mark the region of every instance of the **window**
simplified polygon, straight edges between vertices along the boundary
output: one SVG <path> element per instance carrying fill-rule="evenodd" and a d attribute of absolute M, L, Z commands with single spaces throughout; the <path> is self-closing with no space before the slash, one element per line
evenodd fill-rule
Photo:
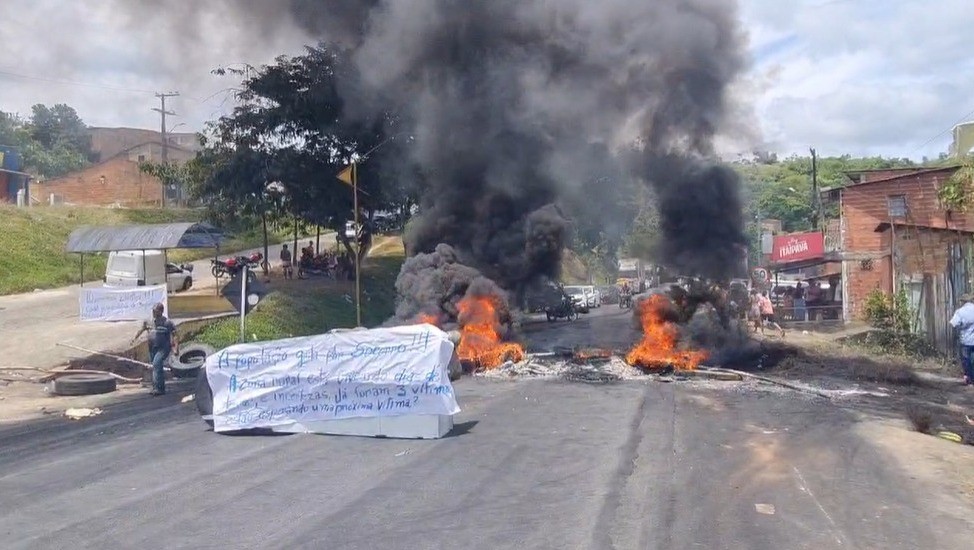
<path fill-rule="evenodd" d="M 138 157 L 138 161 L 140 162 L 144 162 L 146 161 L 146 157 L 144 154 L 140 154 Z"/>
<path fill-rule="evenodd" d="M 892 195 L 888 197 L 888 213 L 890 217 L 897 218 L 903 218 L 907 216 L 907 210 L 906 195 Z"/>

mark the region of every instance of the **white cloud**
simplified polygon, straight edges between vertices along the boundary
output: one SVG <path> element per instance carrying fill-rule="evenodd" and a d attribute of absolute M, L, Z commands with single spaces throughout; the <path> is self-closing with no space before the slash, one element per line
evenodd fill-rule
<path fill-rule="evenodd" d="M 746 27 L 751 30 L 751 49 L 756 61 L 749 79 L 763 82 L 761 93 L 755 94 L 755 105 L 766 142 L 780 153 L 806 152 L 813 145 L 823 154 L 837 154 L 933 157 L 946 150 L 950 140 L 949 129 L 974 109 L 974 65 L 966 32 L 974 22 L 974 13 L 968 0 L 942 0 L 936 3 L 924 3 L 913 0 L 805 0 L 800 5 L 772 0 L 742 0 L 742 12 Z M 775 50 L 774 44 L 784 42 L 784 46 Z"/>
<path fill-rule="evenodd" d="M 934 156 L 948 148 L 950 128 L 974 108 L 974 61 L 967 35 L 974 22 L 970 0 L 941 0 L 933 4 L 912 0 L 740 0 L 742 21 L 749 36 L 754 65 L 746 80 L 734 88 L 735 102 L 752 105 L 765 143 L 780 154 L 803 153 L 813 145 L 823 154 Z M 231 2 L 208 0 L 211 9 L 201 22 L 198 10 L 183 10 L 184 16 L 156 18 L 149 7 L 136 20 L 109 1 L 4 0 L 0 38 L 4 54 L 0 59 L 0 110 L 27 113 L 32 103 L 69 103 L 90 125 L 158 127 L 158 115 L 150 110 L 159 104 L 151 92 L 177 90 L 183 94 L 169 103 L 180 115 L 171 122 L 195 129 L 229 109 L 220 91 L 234 84 L 233 79 L 216 77 L 209 72 L 217 66 L 241 62 L 261 65 L 281 53 L 298 53 L 311 38 L 289 25 L 286 29 L 263 21 L 241 22 L 220 12 Z"/>

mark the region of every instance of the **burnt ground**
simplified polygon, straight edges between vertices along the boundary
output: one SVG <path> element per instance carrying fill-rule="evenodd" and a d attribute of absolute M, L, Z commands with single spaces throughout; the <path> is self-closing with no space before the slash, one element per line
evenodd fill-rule
<path fill-rule="evenodd" d="M 916 421 L 918 430 L 933 434 L 944 430 L 960 435 L 965 443 L 974 445 L 974 427 L 966 418 L 974 419 L 974 388 L 961 385 L 960 369 L 946 361 L 885 354 L 875 348 L 864 347 L 845 338 L 831 326 L 820 332 L 789 330 L 786 337 L 751 335 L 743 353 L 733 354 L 722 366 L 825 390 L 858 392 L 853 404 L 839 400 L 841 406 L 855 407 L 882 418 Z M 549 323 L 543 320 L 525 323 L 521 331 L 522 342 L 529 353 L 562 352 L 589 348 L 608 349 L 622 355 L 640 338 L 641 332 L 633 328 L 632 313 L 613 306 L 602 306 L 572 322 L 562 320 Z"/>

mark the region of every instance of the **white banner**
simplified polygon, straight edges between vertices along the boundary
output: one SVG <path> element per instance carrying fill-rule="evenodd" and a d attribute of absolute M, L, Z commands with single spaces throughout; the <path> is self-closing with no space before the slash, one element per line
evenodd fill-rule
<path fill-rule="evenodd" d="M 168 313 L 167 294 L 167 287 L 163 285 L 156 286 L 127 288 L 109 287 L 82 288 L 79 298 L 80 308 L 80 317 L 82 321 L 113 321 L 148 320 L 152 318 L 152 307 L 157 303 L 162 302 Z"/>
<path fill-rule="evenodd" d="M 295 424 L 312 421 L 350 418 L 410 415 L 453 415 L 460 411 L 447 371 L 455 348 L 446 333 L 431 325 L 412 325 L 399 327 L 351 331 L 232 346 L 210 356 L 206 359 L 206 373 L 213 395 L 214 430 L 218 432 Z"/>

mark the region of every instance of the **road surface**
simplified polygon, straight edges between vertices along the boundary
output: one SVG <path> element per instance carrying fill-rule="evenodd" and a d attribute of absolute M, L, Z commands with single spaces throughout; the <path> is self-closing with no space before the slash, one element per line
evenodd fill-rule
<path fill-rule="evenodd" d="M 4 338 L 4 353 L 0 360 L 0 366 L 22 366 L 48 368 L 64 364 L 72 358 L 84 357 L 84 353 L 58 346 L 59 342 L 101 351 L 125 350 L 140 326 L 140 322 L 90 322 L 82 323 L 79 319 L 79 301 L 80 287 L 75 285 L 56 289 L 0 297 L 0 332 Z M 215 281 L 210 272 L 210 259 L 192 262 L 194 269 L 194 289 L 214 288 Z M 280 245 L 271 245 L 268 250 L 271 261 L 279 256 Z M 264 251 L 262 247 L 244 252 Z"/>
<path fill-rule="evenodd" d="M 113 548 L 358 549 L 388 548 L 779 549 L 960 549 L 970 547 L 970 508 L 948 515 L 936 507 L 946 499 L 921 481 L 916 464 L 907 471 L 894 454 L 865 435 L 855 410 L 791 393 L 767 392 L 733 383 L 695 382 L 660 383 L 655 377 L 603 385 L 544 380 L 500 380 L 466 377 L 454 384 L 462 411 L 450 436 L 435 442 L 307 435 L 227 436 L 211 432 L 178 393 L 108 406 L 102 415 L 79 422 L 53 418 L 0 427 L 0 538 L 3 548 Z M 618 333 L 629 313 L 605 307 L 570 326 L 540 323 L 529 328 L 528 347 L 542 348 L 549 340 L 563 346 L 571 335 Z"/>
<path fill-rule="evenodd" d="M 0 534 L 4 548 L 233 548 L 238 549 L 371 548 L 673 548 L 771 549 L 790 548 L 958 548 L 956 538 L 970 534 L 925 512 L 925 496 L 912 490 L 910 477 L 854 434 L 850 414 L 825 404 L 677 384 L 631 382 L 603 386 L 546 381 L 502 382 L 467 378 L 456 384 L 461 407 L 454 436 L 432 442 L 304 435 L 282 436 L 223 436 L 212 433 L 178 396 L 123 405 L 87 422 L 47 421 L 0 431 Z"/>

